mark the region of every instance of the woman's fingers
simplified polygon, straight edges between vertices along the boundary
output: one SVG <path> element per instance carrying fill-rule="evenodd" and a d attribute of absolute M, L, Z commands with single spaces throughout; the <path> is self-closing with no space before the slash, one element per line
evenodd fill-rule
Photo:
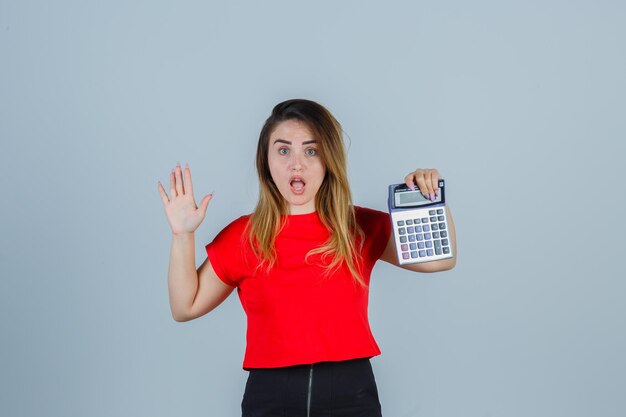
<path fill-rule="evenodd" d="M 405 183 L 412 189 L 414 190 L 413 183 L 415 183 L 424 197 L 433 201 L 438 195 L 438 188 L 439 174 L 436 169 L 417 169 L 405 177 Z"/>
<path fill-rule="evenodd" d="M 182 178 L 182 174 L 180 164 L 178 162 L 175 168 L 175 172 L 176 190 L 179 196 L 185 195 L 184 194 L 184 190 Z"/>
<path fill-rule="evenodd" d="M 410 189 L 414 191 L 415 187 L 414 180 L 414 173 L 411 173 L 404 177 L 405 184 L 410 188 Z"/>
<path fill-rule="evenodd" d="M 422 193 L 427 199 L 434 200 L 434 188 L 432 185 L 432 171 L 436 170 L 425 169 L 421 169 L 416 171 L 417 177 L 417 181 L 418 187 Z"/>
<path fill-rule="evenodd" d="M 158 185 L 158 190 L 162 200 L 163 204 L 166 205 L 169 203 L 169 199 L 162 185 L 159 180 Z"/>
<path fill-rule="evenodd" d="M 193 188 L 190 170 L 188 164 L 186 164 L 184 172 L 185 187 L 187 194 L 189 194 L 192 198 L 193 200 Z"/>
<path fill-rule="evenodd" d="M 438 193 L 438 184 L 439 176 L 437 170 L 433 169 L 429 170 L 425 173 L 425 180 L 429 189 L 429 195 L 431 200 L 434 200 L 436 197 L 436 193 Z"/>
<path fill-rule="evenodd" d="M 204 218 L 205 217 L 209 202 L 212 200 L 213 196 L 213 192 L 206 196 L 201 200 L 200 207 L 202 218 Z"/>
<path fill-rule="evenodd" d="M 416 182 L 418 187 L 420 191 L 424 196 L 425 198 L 430 199 L 430 195 L 429 184 L 428 186 L 429 181 L 426 181 L 426 179 L 423 170 L 417 170 L 416 173 Z"/>
<path fill-rule="evenodd" d="M 183 172 L 181 168 L 180 163 L 177 163 L 176 167 L 171 171 L 170 176 L 170 190 L 171 198 L 173 199 L 180 196 L 189 195 L 193 198 L 193 188 L 191 175 L 190 170 L 187 163 Z"/>
<path fill-rule="evenodd" d="M 170 193 L 172 197 L 173 198 L 177 197 L 178 194 L 177 193 L 175 183 L 175 176 L 174 169 L 173 169 L 170 174 Z"/>

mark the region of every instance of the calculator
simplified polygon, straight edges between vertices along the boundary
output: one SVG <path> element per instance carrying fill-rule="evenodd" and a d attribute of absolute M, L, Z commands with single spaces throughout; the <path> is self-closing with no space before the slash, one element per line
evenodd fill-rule
<path fill-rule="evenodd" d="M 445 201 L 445 179 L 439 179 L 438 184 L 439 192 L 434 201 L 425 198 L 416 186 L 413 192 L 406 184 L 393 184 L 388 186 L 389 196 L 388 203 L 398 260 L 400 265 L 433 261 L 454 257 L 450 240 Z"/>

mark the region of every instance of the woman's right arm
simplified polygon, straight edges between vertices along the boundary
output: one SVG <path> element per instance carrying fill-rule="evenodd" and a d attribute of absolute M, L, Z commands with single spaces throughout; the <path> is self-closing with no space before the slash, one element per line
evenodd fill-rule
<path fill-rule="evenodd" d="M 212 194 L 205 196 L 201 202 L 200 207 L 196 207 L 189 167 L 184 168 L 185 184 L 183 184 L 180 163 L 170 174 L 170 198 L 159 181 L 158 186 L 168 221 L 172 230 L 172 239 L 168 277 L 169 296 L 171 312 L 174 320 L 181 322 L 188 321 L 201 316 L 211 311 L 227 298 L 234 288 L 222 282 L 215 273 L 208 258 L 196 271 L 195 264 L 195 232 L 205 216 Z"/>
<path fill-rule="evenodd" d="M 174 320 L 181 322 L 191 320 L 210 312 L 225 300 L 235 288 L 228 285 L 218 278 L 208 258 L 196 271 L 195 266 L 195 237 L 193 233 L 178 235 L 173 235 L 168 276 L 168 283 L 170 299 L 170 307 Z"/>

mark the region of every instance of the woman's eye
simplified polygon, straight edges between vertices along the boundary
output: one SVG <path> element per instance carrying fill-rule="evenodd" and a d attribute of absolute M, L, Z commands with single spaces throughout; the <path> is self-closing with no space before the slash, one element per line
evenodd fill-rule
<path fill-rule="evenodd" d="M 288 149 L 286 148 L 281 148 L 278 150 L 279 154 L 284 155 L 286 155 L 288 153 Z"/>
<path fill-rule="evenodd" d="M 312 148 L 310 148 L 306 150 L 306 154 L 310 156 L 314 156 L 317 155 L 317 150 Z"/>

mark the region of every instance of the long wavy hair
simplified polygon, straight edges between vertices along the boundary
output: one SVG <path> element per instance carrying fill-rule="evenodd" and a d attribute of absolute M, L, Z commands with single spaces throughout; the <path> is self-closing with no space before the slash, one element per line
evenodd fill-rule
<path fill-rule="evenodd" d="M 325 266 L 327 274 L 346 264 L 355 281 L 366 287 L 358 266 L 360 262 L 359 255 L 364 235 L 356 220 L 347 175 L 347 161 L 341 125 L 325 107 L 313 101 L 302 99 L 292 99 L 277 104 L 261 130 L 257 147 L 256 164 L 260 187 L 259 199 L 249 224 L 249 242 L 263 265 L 270 269 L 274 266 L 277 258 L 274 244 L 276 237 L 284 225 L 287 218 L 281 216 L 288 213 L 288 206 L 271 177 L 268 158 L 270 135 L 281 122 L 292 120 L 300 121 L 306 125 L 317 142 L 319 151 L 326 170 L 324 179 L 315 197 L 315 207 L 322 223 L 330 232 L 329 238 L 322 246 L 312 249 L 307 255 L 321 254 L 321 259 Z M 356 241 L 360 243 L 358 250 Z"/>

